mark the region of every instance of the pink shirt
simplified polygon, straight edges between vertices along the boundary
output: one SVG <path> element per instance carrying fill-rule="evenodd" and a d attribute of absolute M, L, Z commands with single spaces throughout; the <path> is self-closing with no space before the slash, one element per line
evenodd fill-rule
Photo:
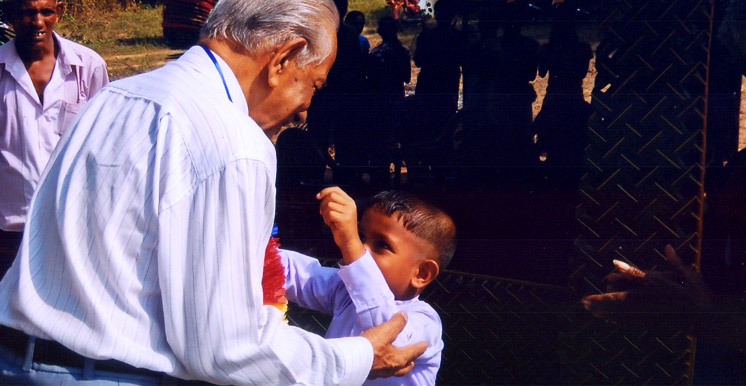
<path fill-rule="evenodd" d="M 0 229 L 7 231 L 22 231 L 31 197 L 51 154 L 65 129 L 69 126 L 84 103 L 96 92 L 109 82 L 104 60 L 91 49 L 65 39 L 54 34 L 60 48 L 56 63 L 49 82 L 44 91 L 44 104 L 41 103 L 24 65 L 17 53 L 14 39 L 0 47 L 0 91 L 3 102 L 0 106 Z"/>

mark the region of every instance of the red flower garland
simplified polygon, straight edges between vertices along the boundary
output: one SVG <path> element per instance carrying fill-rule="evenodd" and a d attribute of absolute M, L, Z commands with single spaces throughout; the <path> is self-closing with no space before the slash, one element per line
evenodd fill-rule
<path fill-rule="evenodd" d="M 281 310 L 284 315 L 287 311 L 288 301 L 286 297 L 286 291 L 284 287 L 285 279 L 284 268 L 281 262 L 278 250 L 280 245 L 278 237 L 271 237 L 265 251 L 264 268 L 262 280 L 263 298 L 264 305 L 271 305 L 276 307 Z"/>

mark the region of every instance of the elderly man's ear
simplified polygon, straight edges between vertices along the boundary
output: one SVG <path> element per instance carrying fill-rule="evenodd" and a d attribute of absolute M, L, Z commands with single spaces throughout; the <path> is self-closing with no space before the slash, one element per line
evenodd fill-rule
<path fill-rule="evenodd" d="M 305 39 L 301 38 L 294 38 L 280 45 L 272 52 L 268 66 L 268 84 L 273 88 L 277 87 L 281 82 L 284 76 L 294 76 L 292 72 L 298 68 L 297 60 L 300 53 L 306 47 L 307 43 Z"/>

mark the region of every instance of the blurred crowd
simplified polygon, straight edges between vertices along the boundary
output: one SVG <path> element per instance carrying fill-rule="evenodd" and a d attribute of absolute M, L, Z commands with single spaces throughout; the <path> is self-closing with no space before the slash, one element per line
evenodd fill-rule
<path fill-rule="evenodd" d="M 405 21 L 386 14 L 375 21 L 366 21 L 361 11 L 349 11 L 345 1 L 336 1 L 343 23 L 338 31 L 338 54 L 324 88 L 315 94 L 306 125 L 285 129 L 277 139 L 278 171 L 278 199 L 287 201 L 301 200 L 319 186 L 335 184 L 346 187 L 349 191 L 373 192 L 384 188 L 403 187 L 444 199 L 458 217 L 467 239 L 460 248 L 465 253 L 486 256 L 496 233 L 508 244 L 508 259 L 524 260 L 524 256 L 542 256 L 535 265 L 507 261 L 502 267 L 515 267 L 535 279 L 536 271 L 542 281 L 562 277 L 570 247 L 575 192 L 582 171 L 585 129 L 592 110 L 583 97 L 583 80 L 588 73 L 593 54 L 590 42 L 578 35 L 577 26 L 587 20 L 587 14 L 575 2 L 550 2 L 538 5 L 529 2 L 485 3 L 484 7 L 454 0 L 440 0 L 434 3 L 432 17 Z M 533 83 L 537 76 L 546 78 L 547 86 L 541 109 L 535 117 L 532 109 L 537 96 Z M 381 43 L 373 47 L 362 33 L 365 26 L 374 26 Z M 411 48 L 400 40 L 401 28 L 418 30 Z M 405 93 L 405 85 L 412 83 L 412 64 L 419 69 L 413 95 Z M 527 35 L 540 24 L 548 33 L 541 41 Z M 522 276 L 520 272 L 499 272 L 508 275 Z M 546 240 L 546 243 L 527 243 L 527 240 Z M 474 266 L 474 261 L 464 261 L 465 267 Z M 449 199 L 455 195 L 464 197 L 455 201 Z"/>

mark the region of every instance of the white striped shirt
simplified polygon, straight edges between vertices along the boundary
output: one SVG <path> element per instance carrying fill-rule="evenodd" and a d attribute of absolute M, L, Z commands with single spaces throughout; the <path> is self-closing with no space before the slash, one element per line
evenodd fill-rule
<path fill-rule="evenodd" d="M 276 160 L 272 143 L 249 116 L 239 83 L 227 65 L 218 57 L 233 103 L 229 102 L 218 71 L 201 47 L 193 47 L 178 60 L 155 71 L 111 83 L 88 103 L 56 149 L 31 204 L 20 253 L 0 285 L 0 323 L 40 337 L 52 339 L 85 356 L 100 359 L 110 358 L 179 377 L 220 383 L 275 385 L 294 384 L 359 384 L 365 380 L 373 359 L 372 347 L 364 337 L 325 339 L 285 324 L 277 308 L 262 305 L 261 281 L 264 253 L 274 217 Z"/>

